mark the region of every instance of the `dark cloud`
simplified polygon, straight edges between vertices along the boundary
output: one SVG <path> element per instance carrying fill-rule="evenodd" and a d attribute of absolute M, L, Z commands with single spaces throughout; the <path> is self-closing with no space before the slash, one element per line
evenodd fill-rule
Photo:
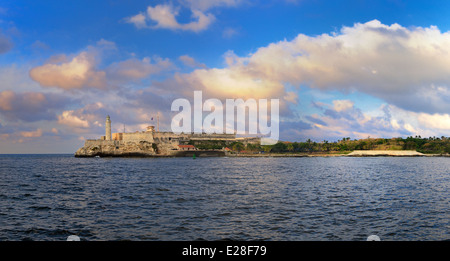
<path fill-rule="evenodd" d="M 327 126 L 327 123 L 320 119 L 312 117 L 313 116 L 308 115 L 304 117 L 306 118 L 306 119 L 311 122 L 319 124 L 325 126 Z M 326 111 L 330 111 L 332 110 L 328 110 Z"/>
<path fill-rule="evenodd" d="M 42 120 L 56 120 L 56 112 L 58 109 L 62 109 L 68 105 L 76 102 L 72 99 L 58 94 L 49 93 L 31 92 L 17 93 L 13 91 L 4 91 L 0 93 L 0 114 L 8 121 L 14 122 L 19 120 L 28 122 L 32 122 Z"/>

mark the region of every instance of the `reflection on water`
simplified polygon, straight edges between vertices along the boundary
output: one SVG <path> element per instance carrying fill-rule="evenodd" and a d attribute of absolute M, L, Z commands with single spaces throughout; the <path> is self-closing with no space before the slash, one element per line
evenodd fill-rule
<path fill-rule="evenodd" d="M 363 158 L 196 158 L 165 158 L 161 159 L 119 158 L 75 158 L 70 155 L 0 155 L 0 240 L 65 240 L 68 235 L 75 234 L 86 240 L 278 240 L 285 241 L 308 240 L 365 240 L 368 235 L 377 234 L 384 240 L 450 240 L 449 158 L 395 158 L 385 157 Z"/>

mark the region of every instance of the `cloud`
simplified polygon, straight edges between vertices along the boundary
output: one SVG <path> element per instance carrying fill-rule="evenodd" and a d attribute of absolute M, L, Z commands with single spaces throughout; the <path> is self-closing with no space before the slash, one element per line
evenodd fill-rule
<path fill-rule="evenodd" d="M 238 31 L 234 30 L 236 29 L 230 28 L 225 28 L 222 34 L 222 37 L 226 39 L 230 39 L 235 36 L 238 35 Z"/>
<path fill-rule="evenodd" d="M 148 57 L 140 59 L 133 57 L 129 59 L 112 63 L 99 70 L 101 59 L 108 56 L 110 52 L 114 52 L 118 50 L 116 43 L 102 39 L 92 46 L 88 46 L 81 52 L 71 57 L 65 54 L 52 55 L 43 65 L 32 68 L 29 72 L 30 78 L 44 87 L 54 87 L 65 90 L 90 90 L 94 89 L 98 90 L 113 89 L 120 85 L 137 81 L 162 72 L 170 70 L 175 68 L 170 59 L 157 57 L 152 58 Z"/>
<path fill-rule="evenodd" d="M 115 42 L 109 41 L 104 39 L 100 39 L 98 42 L 97 40 L 96 47 L 94 47 L 101 51 L 110 50 L 117 50 L 117 46 L 116 46 Z"/>
<path fill-rule="evenodd" d="M 145 14 L 140 13 L 127 19 L 125 20 L 129 23 L 130 23 L 134 24 L 137 28 L 146 28 L 147 26 L 147 21 L 146 23 L 147 18 Z"/>
<path fill-rule="evenodd" d="M 311 124 L 312 128 L 308 129 L 303 132 L 303 137 L 314 138 L 317 140 L 324 139 L 335 140 L 344 137 L 359 138 L 366 138 L 369 136 L 373 138 L 378 137 L 384 138 L 391 137 L 407 136 L 412 134 L 415 130 L 407 121 L 412 120 L 409 118 L 403 118 L 398 115 L 393 113 L 397 108 L 393 106 L 383 105 L 379 108 L 379 115 L 371 115 L 354 106 L 354 102 L 347 100 L 335 100 L 330 104 L 322 103 L 320 104 L 316 103 L 315 106 L 321 109 L 323 113 L 319 114 L 308 115 L 304 117 L 306 122 Z"/>
<path fill-rule="evenodd" d="M 75 110 L 67 110 L 62 112 L 58 117 L 58 123 L 66 126 L 70 127 L 73 132 L 86 132 L 97 127 L 102 127 L 100 121 L 104 119 L 108 114 L 108 110 L 112 110 L 110 108 L 106 108 L 102 102 L 98 102 L 89 104 L 79 109 Z"/>
<path fill-rule="evenodd" d="M 353 101 L 346 100 L 334 100 L 331 104 L 323 103 L 314 103 L 315 108 L 320 109 L 322 113 L 302 116 L 304 122 L 313 126 L 310 129 L 306 128 L 301 132 L 297 132 L 298 137 L 290 136 L 294 138 L 302 137 L 307 138 L 314 138 L 319 141 L 324 139 L 335 140 L 345 137 L 349 137 L 358 139 L 370 137 L 377 138 L 403 137 L 420 135 L 424 137 L 433 136 L 447 136 L 450 129 L 450 114 L 438 114 L 418 113 L 402 109 L 394 105 L 382 104 L 375 112 L 364 112 L 359 108 L 355 107 Z M 281 131 L 285 133 L 293 132 L 293 130 L 286 129 Z M 345 101 L 344 109 L 340 106 Z"/>
<path fill-rule="evenodd" d="M 450 115 L 448 114 L 435 114 L 419 113 L 417 119 L 418 117 L 419 124 L 420 122 L 422 126 L 427 126 L 428 128 L 449 131 L 450 129 Z"/>
<path fill-rule="evenodd" d="M 338 91 L 343 94 L 359 92 L 382 99 L 387 103 L 378 109 L 379 116 L 363 111 L 355 106 L 355 102 L 349 99 L 336 99 L 329 104 L 315 103 L 322 113 L 305 116 L 300 122 L 312 127 L 305 128 L 306 134 L 339 137 L 347 136 L 361 138 L 380 136 L 385 137 L 410 135 L 422 131 L 426 133 L 432 133 L 431 125 L 437 130 L 446 130 L 447 114 L 450 108 L 450 33 L 443 33 L 433 26 L 427 28 L 417 27 L 406 28 L 397 24 L 385 25 L 376 20 L 365 23 L 357 23 L 349 27 L 343 27 L 340 31 L 314 36 L 300 34 L 292 40 L 285 40 L 264 46 L 249 54 L 240 56 L 231 51 L 224 54 L 225 66 L 221 68 L 211 68 L 199 67 L 196 61 L 188 55 L 178 57 L 182 62 L 197 69 L 189 73 L 176 73 L 174 77 L 152 85 L 152 89 L 191 98 L 194 90 L 202 90 L 204 99 L 209 98 L 227 99 L 232 98 L 279 98 L 284 116 L 292 112 L 288 104 L 296 104 L 299 99 L 298 94 L 294 91 L 295 87 L 304 86 L 323 91 Z M 163 20 L 165 25 L 176 25 L 176 19 Z M 428 123 L 433 121 L 446 122 L 439 125 Z M 166 9 L 172 14 L 177 12 L 173 9 Z M 203 7 L 203 12 L 214 7 Z"/>
<path fill-rule="evenodd" d="M 62 112 L 62 114 L 58 116 L 58 123 L 69 126 L 69 127 L 82 128 L 89 128 L 90 125 L 88 121 L 82 116 L 80 116 L 74 115 L 75 111 L 73 110 L 68 110 L 70 111 L 66 111 Z"/>
<path fill-rule="evenodd" d="M 181 91 L 185 93 L 190 92 L 196 89 L 204 91 L 205 95 L 218 98 L 252 98 L 256 99 L 261 98 L 274 98 L 278 97 L 284 93 L 284 86 L 279 82 L 268 79 L 263 79 L 255 77 L 244 70 L 232 67 L 233 68 L 216 69 L 218 68 L 208 69 L 199 69 L 187 74 L 179 74 L 175 76 L 176 82 L 185 88 Z"/>
<path fill-rule="evenodd" d="M 51 120 L 56 119 L 56 111 L 57 111 L 74 102 L 74 100 L 59 94 L 34 92 L 25 92 L 19 93 L 9 90 L 0 92 L 0 114 L 4 116 L 9 121 L 14 122 L 19 120 L 28 122 L 32 122 L 42 120 Z"/>
<path fill-rule="evenodd" d="M 96 70 L 95 67 L 96 62 L 93 54 L 86 51 L 83 51 L 69 61 L 68 60 L 64 60 L 58 63 L 47 63 L 41 66 L 36 67 L 30 70 L 30 77 L 44 87 L 58 87 L 66 90 L 86 88 L 86 87 L 99 88 L 105 88 L 106 86 L 105 72 Z"/>
<path fill-rule="evenodd" d="M 195 68 L 195 67 L 200 68 L 206 68 L 206 65 L 202 63 L 197 62 L 196 60 L 188 55 L 183 55 L 179 57 L 179 60 L 183 62 L 183 64 L 187 65 L 187 66 Z"/>
<path fill-rule="evenodd" d="M 207 29 L 217 18 L 211 13 L 205 13 L 213 8 L 220 7 L 235 7 L 241 4 L 245 0 L 179 0 L 179 3 L 190 10 L 191 14 L 191 22 L 185 23 L 181 23 L 177 21 L 177 17 L 179 14 L 180 7 L 175 7 L 170 4 L 162 4 L 154 6 L 148 6 L 146 11 L 127 18 L 124 20 L 128 23 L 134 24 L 139 29 L 145 28 L 156 29 L 163 29 L 187 31 L 199 32 Z M 225 35 L 232 36 L 233 32 L 230 31 Z"/>
<path fill-rule="evenodd" d="M 300 34 L 292 40 L 280 41 L 258 49 L 253 53 L 240 57 L 231 52 L 225 55 L 228 67 L 221 69 L 212 69 L 208 71 L 194 71 L 188 78 L 202 78 L 203 82 L 212 77 L 219 79 L 229 78 L 238 80 L 242 78 L 251 83 L 251 79 L 271 83 L 265 86 L 261 84 L 256 92 L 273 93 L 282 89 L 281 84 L 289 84 L 295 86 L 304 85 L 325 91 L 336 90 L 345 93 L 357 91 L 380 98 L 393 105 L 416 112 L 425 111 L 429 113 L 450 111 L 450 33 L 443 33 L 433 26 L 426 28 L 418 27 L 406 28 L 397 24 L 385 25 L 375 19 L 364 24 L 358 23 L 350 27 L 343 27 L 340 32 L 315 36 Z M 233 80 L 226 83 L 233 89 Z M 209 79 L 208 84 L 218 85 Z"/>
<path fill-rule="evenodd" d="M 334 100 L 333 103 L 334 110 L 337 112 L 346 111 L 352 108 L 353 108 L 354 104 L 355 103 L 349 100 Z"/>
<path fill-rule="evenodd" d="M 32 138 L 41 137 L 43 133 L 42 130 L 43 129 L 38 129 L 35 131 L 24 131 L 20 132 L 20 135 L 23 137 L 28 138 Z"/>
<path fill-rule="evenodd" d="M 202 31 L 206 29 L 215 21 L 215 16 L 209 13 L 207 14 L 197 9 L 191 9 L 192 17 L 193 20 L 191 22 L 182 24 L 178 22 L 176 18 L 179 14 L 178 10 L 170 5 L 157 5 L 154 7 L 148 6 L 146 14 L 140 13 L 125 20 L 128 22 L 134 24 L 138 28 L 164 29 L 177 30 L 198 32 Z M 147 24 L 150 20 L 153 24 Z"/>
<path fill-rule="evenodd" d="M 152 60 L 148 57 L 146 57 L 141 60 L 134 58 L 119 62 L 111 64 L 106 70 L 107 76 L 108 79 L 117 80 L 121 82 L 132 80 L 136 80 L 145 78 L 151 75 L 160 73 L 160 72 L 171 69 L 174 67 L 172 63 L 169 59 L 163 59 L 158 57 L 153 60 L 155 60 L 152 64 Z"/>

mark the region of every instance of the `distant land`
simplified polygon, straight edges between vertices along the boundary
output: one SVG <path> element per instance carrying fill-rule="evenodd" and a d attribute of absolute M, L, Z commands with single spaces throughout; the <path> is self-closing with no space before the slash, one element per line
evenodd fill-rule
<path fill-rule="evenodd" d="M 305 142 L 288 142 L 290 141 L 280 142 L 271 146 L 263 146 L 255 149 L 261 149 L 266 152 L 277 153 L 315 153 L 338 154 L 349 154 L 355 151 L 416 151 L 423 154 L 450 154 L 450 137 L 435 137 L 423 138 L 420 136 L 410 137 L 404 138 L 370 138 L 355 140 L 357 139 L 352 140 L 348 137 L 342 139 L 335 142 L 330 142 L 326 140 L 320 142 L 316 142 L 309 140 Z"/>
<path fill-rule="evenodd" d="M 169 156 L 182 157 L 190 156 L 194 157 L 199 156 L 307 156 L 401 156 L 450 155 L 450 137 L 435 137 L 423 138 L 419 136 L 403 138 L 370 138 L 351 141 L 350 137 L 345 137 L 340 140 L 333 142 L 326 141 L 316 142 L 309 139 L 304 142 L 279 141 L 272 145 L 263 145 L 261 137 L 236 137 L 236 134 L 177 133 L 169 132 L 160 132 L 158 127 L 148 126 L 145 131 L 129 133 L 111 133 L 111 117 L 107 115 L 105 125 L 105 135 L 97 139 L 86 140 L 84 146 L 75 152 L 75 157 L 165 157 Z"/>

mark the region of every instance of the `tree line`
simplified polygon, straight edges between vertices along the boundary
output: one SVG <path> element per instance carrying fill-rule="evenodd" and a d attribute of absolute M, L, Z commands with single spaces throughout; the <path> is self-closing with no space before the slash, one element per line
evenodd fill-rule
<path fill-rule="evenodd" d="M 420 136 L 411 136 L 406 138 L 371 138 L 356 140 L 351 140 L 350 137 L 345 137 L 340 140 L 332 142 L 325 140 L 318 142 L 309 139 L 303 142 L 291 142 L 281 141 L 273 145 L 244 144 L 240 142 L 234 142 L 230 144 L 223 143 L 215 147 L 217 148 L 223 145 L 236 152 L 267 153 L 348 153 L 357 150 L 413 150 L 427 154 L 450 154 L 450 138 L 446 137 L 433 137 L 423 138 Z M 198 149 L 206 149 L 200 145 Z"/>

